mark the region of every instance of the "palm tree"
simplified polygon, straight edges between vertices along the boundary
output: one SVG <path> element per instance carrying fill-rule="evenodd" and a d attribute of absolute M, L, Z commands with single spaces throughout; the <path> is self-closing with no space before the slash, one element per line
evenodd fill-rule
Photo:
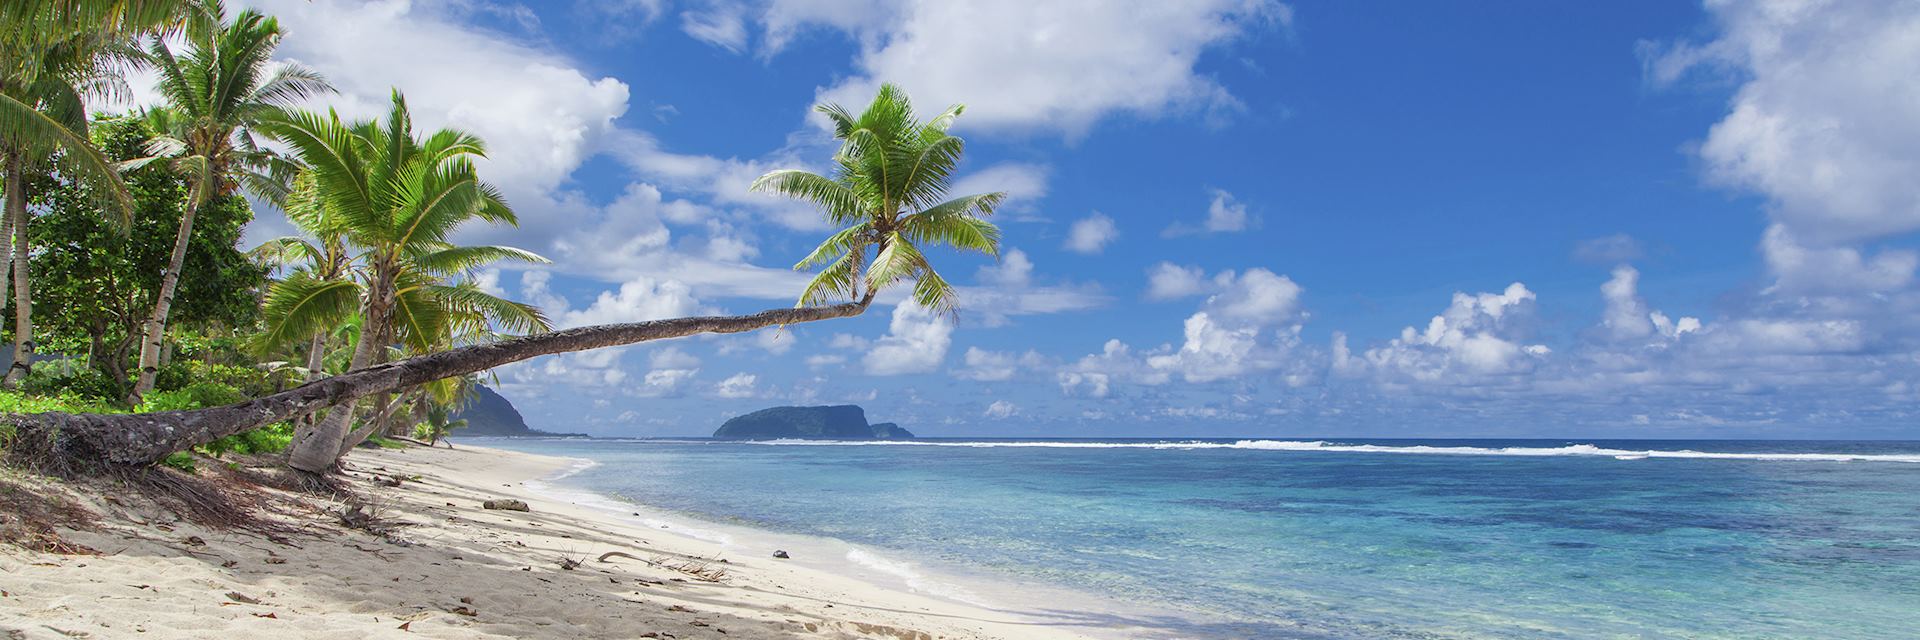
<path fill-rule="evenodd" d="M 432 447 L 448 437 L 453 431 L 468 426 L 467 419 L 456 419 L 452 417 L 474 398 L 474 388 L 480 384 L 478 375 L 471 374 L 444 379 L 428 385 L 416 393 L 412 418 L 412 436 Z"/>
<path fill-rule="evenodd" d="M 540 263 L 546 260 L 525 250 L 500 246 L 454 246 L 446 240 L 456 227 L 475 219 L 492 223 L 517 224 L 516 217 L 493 186 L 479 179 L 473 160 L 486 154 L 482 141 L 467 133 L 447 128 L 417 140 L 404 96 L 396 90 L 385 122 L 343 123 L 337 114 L 284 113 L 264 123 L 263 131 L 287 143 L 309 168 L 322 205 L 348 243 L 363 248 L 354 277 L 340 282 L 291 278 L 276 285 L 266 304 L 268 344 L 304 339 L 323 328 L 339 324 L 342 313 L 356 309 L 363 322 L 348 372 L 378 364 L 387 346 L 397 341 L 416 353 L 427 353 L 451 343 L 462 322 L 477 316 L 517 332 L 543 331 L 549 324 L 536 308 L 491 296 L 470 285 L 447 285 L 445 281 L 478 266 L 504 259 Z M 322 422 L 296 432 L 289 462 L 297 469 L 316 473 L 332 466 L 348 440 L 353 408 L 349 402 L 333 409 Z"/>
<path fill-rule="evenodd" d="M 0 254 L 8 254 L 15 311 L 13 362 L 0 385 L 11 390 L 30 372 L 35 349 L 29 264 L 30 252 L 27 174 L 54 167 L 71 179 L 82 179 L 105 187 L 93 191 L 114 203 L 110 209 L 125 223 L 131 200 L 105 156 L 87 140 L 86 100 L 125 94 L 125 84 L 117 73 L 130 58 L 130 49 L 98 36 L 83 33 L 27 51 L 7 47 L 8 58 L 0 73 L 0 133 L 0 188 L 5 194 L 4 212 L 0 214 Z M 31 65 L 10 57 L 16 55 L 31 58 Z"/>
<path fill-rule="evenodd" d="M 877 292 L 899 281 L 913 280 L 912 301 L 935 312 L 954 312 L 953 288 L 933 270 L 918 245 L 937 244 L 997 256 L 999 230 L 985 219 L 1006 195 L 998 192 L 944 199 L 964 149 L 964 141 L 946 132 L 964 108 L 956 104 L 923 124 L 915 119 L 906 93 L 893 84 L 883 84 L 874 100 L 857 119 L 838 105 L 820 105 L 815 109 L 829 118 L 842 145 L 833 179 L 801 170 L 776 170 L 756 180 L 750 189 L 802 199 L 821 208 L 830 222 L 844 227 L 794 266 L 797 271 L 827 264 L 808 284 L 797 303 L 802 306 L 854 298 L 869 303 Z M 869 266 L 868 250 L 877 251 Z"/>
<path fill-rule="evenodd" d="M 284 236 L 266 241 L 250 252 L 256 261 L 270 269 L 290 269 L 288 275 L 270 288 L 268 299 L 274 310 L 267 313 L 271 330 L 257 338 L 252 346 L 265 353 L 283 346 L 272 339 L 286 339 L 290 334 L 311 333 L 306 353 L 306 380 L 311 381 L 323 376 L 327 339 L 337 325 L 331 324 L 310 325 L 300 328 L 276 326 L 291 319 L 314 316 L 314 312 L 299 312 L 297 308 L 318 303 L 331 304 L 326 315 L 335 316 L 352 312 L 353 296 L 338 294 L 347 288 L 336 288 L 336 284 L 345 281 L 359 262 L 344 243 L 345 230 L 335 216 L 326 215 L 313 174 L 302 171 L 282 207 L 291 222 L 314 237 Z M 305 295 L 287 295 L 288 291 L 308 291 Z M 329 291 L 337 294 L 328 298 Z"/>
<path fill-rule="evenodd" d="M 88 140 L 84 99 L 111 95 L 123 87 L 116 72 L 129 58 L 125 41 L 181 23 L 199 10 L 197 0 L 63 0 L 59 2 L 7 2 L 0 5 L 0 173 L 4 173 L 5 209 L 0 215 L 0 254 L 11 254 L 7 261 L 15 307 L 15 347 L 13 363 L 1 384 L 10 389 L 29 373 L 34 351 L 26 201 L 24 172 L 45 167 L 48 160 L 57 160 L 65 177 L 96 183 L 96 193 L 113 205 L 109 208 L 125 222 L 132 214 L 132 198 L 110 161 Z"/>
<path fill-rule="evenodd" d="M 78 108 L 85 91 L 70 91 L 59 84 L 86 86 L 84 75 L 101 81 L 102 63 L 122 62 L 121 43 L 151 33 L 167 31 L 202 13 L 201 0 L 62 0 L 55 2 L 8 1 L 0 4 L 0 141 L 29 160 L 42 159 L 58 151 L 68 172 L 79 178 L 98 181 L 123 218 L 131 215 L 132 199 L 109 159 L 91 144 L 86 133 L 84 108 Z"/>
<path fill-rule="evenodd" d="M 199 207 L 210 200 L 244 186 L 257 195 L 276 202 L 284 197 L 290 165 L 257 144 L 252 131 L 265 119 L 311 97 L 333 90 L 320 75 L 303 67 L 270 59 L 282 35 L 277 20 L 252 10 L 242 11 L 229 22 L 220 0 L 207 0 L 205 19 L 191 20 L 184 32 L 191 48 L 185 56 L 176 57 L 162 38 L 154 38 L 147 53 L 159 74 L 158 89 L 170 106 L 148 112 L 158 134 L 149 147 L 154 157 L 130 163 L 130 168 L 162 159 L 190 177 L 187 200 L 167 270 L 163 273 L 153 312 L 145 325 L 137 378 L 129 400 L 135 402 L 152 388 L 164 345 L 166 324 Z"/>
<path fill-rule="evenodd" d="M 928 206 L 944 194 L 963 144 L 945 133 L 959 106 L 924 124 L 915 121 L 903 93 L 889 86 L 857 120 L 836 107 L 824 107 L 844 143 L 837 157 L 838 179 L 827 179 L 796 172 L 774 172 L 760 181 L 766 190 L 795 194 L 820 205 L 830 219 L 850 227 L 830 237 L 814 255 L 835 257 L 831 271 L 804 292 L 800 305 L 745 315 L 692 317 L 581 327 L 437 352 L 351 371 L 287 391 L 224 407 L 133 416 L 84 414 L 0 416 L 16 428 L 16 453 L 70 464 L 146 465 L 187 447 L 328 407 L 349 406 L 356 400 L 542 356 L 705 334 L 726 334 L 861 315 L 884 287 L 914 279 L 914 300 L 935 309 L 951 310 L 952 293 L 921 255 L 915 243 L 947 244 L 989 253 L 997 252 L 998 229 L 977 217 L 990 213 L 1003 194 L 968 196 Z M 341 212 L 367 210 L 370 192 L 359 188 L 380 167 L 371 159 L 377 127 L 348 128 L 307 113 L 274 128 L 273 134 L 295 146 L 319 173 L 328 204 Z M 293 462 L 294 468 L 317 473 L 333 465 L 332 451 L 325 459 Z M 339 150 L 342 162 L 317 161 L 330 150 Z M 842 295 L 853 301 L 827 305 L 816 304 Z"/>

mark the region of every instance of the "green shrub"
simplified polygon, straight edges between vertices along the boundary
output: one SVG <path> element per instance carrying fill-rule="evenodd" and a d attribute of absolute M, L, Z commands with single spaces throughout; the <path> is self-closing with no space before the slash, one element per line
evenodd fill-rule
<path fill-rule="evenodd" d="M 253 367 L 215 364 L 191 360 L 176 360 L 158 369 L 155 379 L 155 389 L 162 391 L 180 390 L 201 383 L 213 383 L 229 386 L 249 397 L 259 397 L 274 392 L 276 374 Z M 284 373 L 279 377 L 290 377 Z"/>
<path fill-rule="evenodd" d="M 96 398 L 85 397 L 69 392 L 50 394 L 40 394 L 0 391 L 0 413 L 10 413 L 23 414 L 52 412 L 77 413 L 125 413 L 125 411 Z"/>
<path fill-rule="evenodd" d="M 248 454 L 262 454 L 284 452 L 290 445 L 293 434 L 293 424 L 286 422 L 279 422 L 267 426 L 223 438 L 196 448 L 196 451 L 212 457 L 219 457 L 227 453 Z"/>
<path fill-rule="evenodd" d="M 248 397 L 259 397 L 274 393 L 273 374 L 253 367 L 225 365 L 201 365 L 195 369 L 196 381 L 219 383 L 235 388 Z"/>
<path fill-rule="evenodd" d="M 216 382 L 197 382 L 174 390 L 150 392 L 135 412 L 142 413 L 196 409 L 221 406 L 248 400 L 247 396 L 232 386 Z"/>
<path fill-rule="evenodd" d="M 108 376 L 75 360 L 64 359 L 45 361 L 37 364 L 30 375 L 22 383 L 21 390 L 31 395 L 42 396 L 72 396 L 94 399 L 103 403 L 114 402 L 120 395 L 120 389 Z"/>

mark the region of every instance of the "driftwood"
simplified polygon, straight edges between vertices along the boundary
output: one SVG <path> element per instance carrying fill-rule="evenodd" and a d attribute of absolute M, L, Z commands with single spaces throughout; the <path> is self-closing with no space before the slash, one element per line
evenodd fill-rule
<path fill-rule="evenodd" d="M 769 310 L 745 316 L 707 316 L 582 327 L 414 357 L 317 380 L 289 390 L 227 406 L 193 410 L 137 414 L 71 414 L 57 413 L 0 415 L 0 422 L 14 427 L 13 457 L 55 472 L 95 465 L 140 466 L 155 464 L 173 452 L 375 394 L 391 392 L 436 380 L 463 375 L 541 356 L 711 333 L 738 333 L 768 327 L 856 316 L 864 312 L 872 300 L 869 295 L 861 301 L 829 306 Z"/>

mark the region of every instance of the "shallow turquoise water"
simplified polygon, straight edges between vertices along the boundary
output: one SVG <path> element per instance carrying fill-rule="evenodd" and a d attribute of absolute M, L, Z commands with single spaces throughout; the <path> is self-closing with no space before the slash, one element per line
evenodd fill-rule
<path fill-rule="evenodd" d="M 901 557 L 1059 585 L 1143 605 L 1167 606 L 1196 613 L 1191 621 L 1148 616 L 1129 620 L 1184 637 L 1339 638 L 1920 638 L 1920 442 L 1597 441 L 1570 448 L 1568 442 L 1497 440 L 1155 443 L 1150 441 L 928 441 L 913 445 L 732 443 L 692 440 L 487 440 L 485 445 L 586 458 L 602 463 L 563 482 L 706 519 L 847 540 Z"/>

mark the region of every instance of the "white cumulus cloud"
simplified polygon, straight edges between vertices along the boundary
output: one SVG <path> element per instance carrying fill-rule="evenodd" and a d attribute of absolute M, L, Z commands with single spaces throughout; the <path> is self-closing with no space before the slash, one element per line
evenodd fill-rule
<path fill-rule="evenodd" d="M 969 108 L 959 126 L 1018 131 L 1051 131 L 1078 138 L 1104 118 L 1123 114 L 1146 119 L 1194 113 L 1215 117 L 1242 111 L 1242 103 L 1215 80 L 1194 70 L 1202 52 L 1291 23 L 1291 8 L 1270 0 L 1197 0 L 1170 3 L 1048 2 L 1005 0 L 954 2 L 856 3 L 868 15 L 855 18 L 856 11 L 823 9 L 823 2 L 776 0 L 764 8 L 768 45 L 781 46 L 802 29 L 814 26 L 846 31 L 861 43 L 855 75 L 820 91 L 821 99 L 852 106 L 865 104 L 881 81 L 900 82 L 927 111 L 964 100 Z M 732 38 L 713 38 L 728 47 Z"/>
<path fill-rule="evenodd" d="M 1098 212 L 1094 212 L 1088 216 L 1076 221 L 1070 226 L 1066 242 L 1062 246 L 1068 250 L 1084 254 L 1098 254 L 1110 243 L 1119 237 L 1119 232 L 1117 226 L 1112 218 Z"/>
<path fill-rule="evenodd" d="M 872 375 L 894 375 L 929 372 L 938 369 L 951 345 L 953 326 L 949 320 L 911 302 L 896 305 L 891 318 L 888 334 L 874 341 L 863 358 L 866 371 Z"/>

